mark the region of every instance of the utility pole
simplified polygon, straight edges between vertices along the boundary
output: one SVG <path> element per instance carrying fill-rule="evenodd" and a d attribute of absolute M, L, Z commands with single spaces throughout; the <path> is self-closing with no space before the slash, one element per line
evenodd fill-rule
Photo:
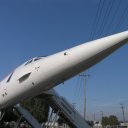
<path fill-rule="evenodd" d="M 86 79 L 91 76 L 88 74 L 81 74 L 83 75 L 79 75 L 79 76 L 84 78 L 84 120 L 86 120 Z"/>
<path fill-rule="evenodd" d="M 122 103 L 121 105 L 120 103 L 121 107 L 123 116 L 123 121 L 125 124 L 125 119 L 124 108 L 124 104 Z"/>

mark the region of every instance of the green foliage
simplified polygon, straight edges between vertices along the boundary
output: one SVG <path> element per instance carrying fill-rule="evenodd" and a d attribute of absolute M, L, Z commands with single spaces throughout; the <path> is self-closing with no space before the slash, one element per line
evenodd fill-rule
<path fill-rule="evenodd" d="M 119 123 L 118 118 L 116 116 L 112 115 L 108 116 L 110 117 L 103 117 L 102 120 L 102 125 L 105 126 L 109 125 L 113 126 L 114 125 L 118 125 Z"/>
<path fill-rule="evenodd" d="M 103 117 L 102 120 L 102 125 L 105 126 L 109 125 L 109 118 L 107 117 Z"/>
<path fill-rule="evenodd" d="M 116 116 L 112 115 L 109 117 L 109 124 L 112 125 L 118 125 L 119 123 L 119 122 Z"/>
<path fill-rule="evenodd" d="M 40 123 L 45 122 L 48 120 L 49 106 L 45 99 L 39 98 L 36 97 L 36 98 L 29 99 L 22 102 L 21 105 L 27 109 Z"/>

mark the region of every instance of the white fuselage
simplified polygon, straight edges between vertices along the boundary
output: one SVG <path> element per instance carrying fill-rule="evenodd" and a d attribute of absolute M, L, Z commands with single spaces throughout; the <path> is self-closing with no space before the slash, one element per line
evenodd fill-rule
<path fill-rule="evenodd" d="M 123 45 L 128 41 L 128 31 L 110 36 L 83 44 L 67 50 L 58 53 L 50 56 L 44 57 L 40 57 L 34 58 L 25 63 L 16 69 L 8 76 L 2 81 L 0 83 L 0 108 L 6 107 L 6 106 L 14 104 L 24 99 L 29 97 L 33 97 L 61 83 L 70 78 L 87 69 L 97 63 L 104 58 Z"/>

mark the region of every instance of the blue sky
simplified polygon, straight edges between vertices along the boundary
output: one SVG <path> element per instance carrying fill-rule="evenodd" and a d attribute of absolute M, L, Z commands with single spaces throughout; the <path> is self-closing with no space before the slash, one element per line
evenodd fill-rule
<path fill-rule="evenodd" d="M 128 9 L 128 1 L 126 0 L 70 0 L 10 0 L 0 0 L 0 56 L 1 60 L 0 67 L 0 80 L 4 77 L 15 68 L 22 63 L 27 60 L 35 56 L 44 55 L 49 55 L 94 39 L 127 30 L 128 28 L 128 21 L 127 23 L 128 15 L 127 13 Z M 128 62 L 128 47 L 127 45 L 122 48 L 86 72 L 90 74 L 90 76 L 87 80 L 87 86 L 86 90 L 87 94 L 87 115 L 91 120 L 95 112 L 96 118 L 100 119 L 101 115 L 100 111 L 104 111 L 104 115 L 115 114 L 122 120 L 122 115 L 120 107 L 120 103 L 124 103 L 125 107 L 125 112 L 128 116 L 128 84 L 127 80 L 128 72 L 127 68 Z M 83 113 L 83 83 L 83 78 L 77 76 L 74 78 L 55 88 L 63 96 L 67 98 L 71 103 L 76 103 L 76 108 L 80 110 L 81 113 Z M 126 120 L 128 120 L 128 117 L 126 115 Z M 99 7 L 99 12 L 97 11 Z"/>

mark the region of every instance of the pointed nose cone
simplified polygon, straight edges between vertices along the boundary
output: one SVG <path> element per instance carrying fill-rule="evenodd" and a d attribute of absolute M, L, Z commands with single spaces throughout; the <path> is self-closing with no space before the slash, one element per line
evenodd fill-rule
<path fill-rule="evenodd" d="M 90 43 L 94 46 L 92 47 L 96 47 L 93 49 L 96 50 L 96 49 L 100 51 L 102 51 L 113 48 L 113 47 L 117 47 L 117 48 L 123 45 L 128 42 L 128 31 L 127 31 L 120 33 L 106 37 L 96 40 L 92 41 L 92 43 Z"/>
<path fill-rule="evenodd" d="M 91 55 L 92 53 L 94 60 L 100 59 L 98 60 L 103 59 L 104 59 L 104 58 L 112 53 L 122 46 L 128 42 L 128 31 L 126 31 L 121 33 L 120 33 L 110 36 L 96 40 L 92 41 L 93 42 L 88 43 L 88 51 L 92 52 L 89 54 Z"/>
<path fill-rule="evenodd" d="M 116 50 L 128 42 L 128 31 L 127 31 L 120 33 L 110 36 L 99 39 L 86 43 L 83 44 L 75 47 L 71 49 L 69 49 L 70 60 L 72 60 L 72 64 L 77 65 L 81 63 L 80 67 L 81 66 L 83 66 L 83 70 L 82 68 L 81 71 L 88 68 L 92 66 L 109 55 Z"/>

